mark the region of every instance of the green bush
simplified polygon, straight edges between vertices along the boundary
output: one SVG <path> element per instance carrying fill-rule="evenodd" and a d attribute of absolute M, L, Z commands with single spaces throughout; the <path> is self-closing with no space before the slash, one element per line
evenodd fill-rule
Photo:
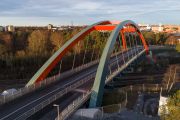
<path fill-rule="evenodd" d="M 176 49 L 179 53 L 180 51 L 180 44 L 176 45 Z"/>
<path fill-rule="evenodd" d="M 164 115 L 161 116 L 162 120 L 164 117 L 164 120 L 179 120 L 180 116 L 179 112 L 180 114 L 180 90 L 179 90 L 177 91 L 172 95 L 170 96 L 167 102 L 166 106 L 168 110 L 168 114 Z"/>

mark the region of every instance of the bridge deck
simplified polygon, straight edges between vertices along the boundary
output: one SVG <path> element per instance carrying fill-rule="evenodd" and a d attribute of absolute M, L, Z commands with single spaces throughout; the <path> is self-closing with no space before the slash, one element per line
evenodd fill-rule
<path fill-rule="evenodd" d="M 90 67 L 71 76 L 70 76 L 64 80 L 60 80 L 50 85 L 45 88 L 40 89 L 34 92 L 28 94 L 9 103 L 5 104 L 4 105 L 0 107 L 0 119 L 3 120 L 12 120 L 19 119 L 19 118 L 22 114 L 35 107 L 35 106 L 40 104 L 40 103 L 54 95 L 55 95 L 59 92 L 64 90 L 66 88 L 63 86 L 71 85 L 82 79 L 87 77 L 90 75 L 94 74 L 94 78 L 95 77 L 95 73 L 97 69 L 98 64 L 97 64 Z M 70 94 L 67 96 L 62 97 L 61 108 L 63 109 L 67 104 L 68 106 L 69 101 L 70 99 L 70 101 L 76 98 L 82 94 L 79 92 L 75 92 L 74 94 Z M 87 84 L 87 88 L 84 84 L 78 89 L 84 89 L 89 90 L 91 89 L 91 85 L 93 82 L 93 80 L 91 80 L 90 83 L 85 83 Z M 122 54 L 118 55 L 119 63 L 123 63 L 123 59 L 121 55 Z M 112 58 L 110 63 L 112 63 L 116 62 L 116 56 L 115 56 Z M 117 65 L 113 65 L 115 66 L 112 66 L 112 71 L 116 70 L 117 69 Z M 126 61 L 127 61 L 128 57 L 127 51 L 124 55 Z M 134 52 L 130 51 L 129 51 L 129 54 L 131 57 Z"/>

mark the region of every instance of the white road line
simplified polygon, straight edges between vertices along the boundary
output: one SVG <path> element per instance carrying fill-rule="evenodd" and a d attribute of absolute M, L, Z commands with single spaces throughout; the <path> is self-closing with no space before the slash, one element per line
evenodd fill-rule
<path fill-rule="evenodd" d="M 79 78 L 76 78 L 75 80 L 68 83 L 64 85 L 63 86 L 63 87 L 58 88 L 54 90 L 43 96 L 42 96 L 39 98 L 33 101 L 32 101 L 29 103 L 21 107 L 10 113 L 2 118 L 0 119 L 2 120 L 8 117 L 18 111 L 33 103 L 39 100 L 44 97 L 45 97 L 54 92 L 64 87 L 65 87 L 65 86 L 70 84 L 80 78 L 79 77 L 81 77 L 82 79 L 82 76 L 77 77 Z M 89 72 L 88 74 L 95 72 L 93 71 L 94 72 Z M 87 74 L 83 76 L 84 77 L 87 75 Z M 113 60 L 113 62 L 114 62 L 114 61 Z"/>
<path fill-rule="evenodd" d="M 76 81 L 77 80 L 81 77 L 82 79 L 82 76 L 79 77 L 75 79 L 75 80 L 68 83 L 59 88 L 56 89 L 43 96 L 42 96 L 39 98 L 23 106 L 19 108 L 7 115 L 0 119 L 2 120 L 8 117 L 18 111 L 33 103 L 39 100 L 44 97 L 45 97 L 54 92 L 66 86 L 67 85 L 71 84 L 71 83 Z M 95 72 L 93 71 L 94 72 L 89 72 L 88 74 Z M 87 74 L 83 76 L 84 78 Z"/>

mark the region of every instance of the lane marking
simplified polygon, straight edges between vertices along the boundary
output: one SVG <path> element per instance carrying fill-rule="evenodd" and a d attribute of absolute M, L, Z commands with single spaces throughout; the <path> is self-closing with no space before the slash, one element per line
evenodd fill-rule
<path fill-rule="evenodd" d="M 67 85 L 68 85 L 74 82 L 80 78 L 84 77 L 94 72 L 95 71 L 91 72 L 90 72 L 83 76 L 80 76 L 73 81 L 70 82 L 66 84 L 61 87 L 54 90 L 44 95 L 39 98 L 34 100 L 35 101 L 32 101 L 29 103 L 21 107 L 10 113 L 2 118 L 0 119 L 2 120 L 8 117 L 18 111 L 22 109 L 35 102 L 39 100 L 44 97 L 45 97 L 54 92 L 60 89 L 61 89 Z"/>
<path fill-rule="evenodd" d="M 54 90 L 44 95 L 39 98 L 34 100 L 35 101 L 32 101 L 29 103 L 21 107 L 10 113 L 2 118 L 0 119 L 2 120 L 10 116 L 16 112 L 22 109 L 35 102 L 39 100 L 44 97 L 45 97 L 54 92 L 60 89 L 61 89 L 66 86 L 76 81 L 80 78 L 84 77 L 90 74 L 91 74 L 97 70 L 92 70 L 92 71 L 83 76 L 80 76 L 73 81 L 72 81 L 68 83 L 67 83 L 61 87 Z M 111 62 L 116 62 L 116 60 L 113 60 L 113 59 L 117 59 L 114 57 L 112 60 L 114 61 Z M 120 59 L 120 55 L 119 58 L 118 59 Z M 129 53 L 124 53 L 127 54 Z M 128 52 L 130 52 L 129 50 Z M 126 55 L 126 57 L 127 57 L 127 56 Z"/>

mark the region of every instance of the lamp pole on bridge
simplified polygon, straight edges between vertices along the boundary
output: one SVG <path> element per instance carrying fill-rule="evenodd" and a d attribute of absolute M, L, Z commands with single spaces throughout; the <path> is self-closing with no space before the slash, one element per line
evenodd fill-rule
<path fill-rule="evenodd" d="M 59 111 L 59 105 L 55 104 L 52 105 L 55 107 L 57 107 L 58 119 L 56 120 L 60 120 Z"/>

